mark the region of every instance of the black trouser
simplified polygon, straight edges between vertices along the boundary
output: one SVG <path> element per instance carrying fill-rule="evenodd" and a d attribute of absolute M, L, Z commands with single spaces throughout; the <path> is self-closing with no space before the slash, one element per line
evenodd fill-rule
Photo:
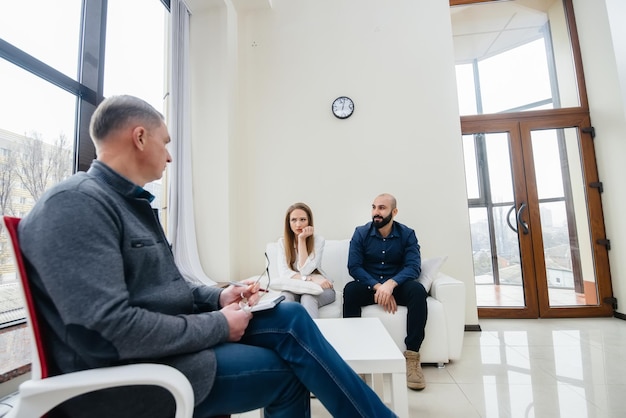
<path fill-rule="evenodd" d="M 428 295 L 423 286 L 418 282 L 414 280 L 410 280 L 394 288 L 393 295 L 397 304 L 402 306 L 406 306 L 408 310 L 407 317 L 407 334 L 405 341 L 408 350 L 419 352 L 422 343 L 424 338 L 424 330 L 427 318 L 427 308 L 426 299 Z M 343 317 L 361 317 L 361 307 L 374 304 L 374 290 L 359 282 L 355 281 L 350 281 L 345 286 L 343 292 Z"/>

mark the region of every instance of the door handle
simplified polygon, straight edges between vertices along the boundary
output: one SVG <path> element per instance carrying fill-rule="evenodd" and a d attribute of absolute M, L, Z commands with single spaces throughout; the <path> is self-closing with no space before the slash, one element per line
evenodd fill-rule
<path fill-rule="evenodd" d="M 525 202 L 521 204 L 519 211 L 517 211 L 516 216 L 517 224 L 521 225 L 522 231 L 525 235 L 529 233 L 528 223 L 521 219 L 522 213 L 527 207 Z M 515 204 L 509 210 L 506 217 L 507 223 L 510 229 L 517 233 L 518 233 L 518 229 L 511 223 L 510 217 L 511 213 L 515 210 Z"/>
<path fill-rule="evenodd" d="M 517 234 L 518 232 L 517 228 L 511 223 L 510 218 L 511 213 L 515 210 L 515 205 L 513 205 L 509 210 L 506 216 L 506 220 L 509 227 L 512 230 Z"/>
<path fill-rule="evenodd" d="M 529 233 L 529 230 L 527 222 L 526 222 L 521 219 L 522 213 L 526 208 L 527 206 L 525 202 L 523 202 L 520 207 L 520 208 L 517 212 L 516 219 L 517 217 L 517 222 L 522 228 L 522 230 L 525 235 Z"/>

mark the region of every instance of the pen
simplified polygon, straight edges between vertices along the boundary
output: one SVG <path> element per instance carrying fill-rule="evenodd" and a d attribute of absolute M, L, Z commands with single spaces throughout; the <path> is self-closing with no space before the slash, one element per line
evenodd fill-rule
<path fill-rule="evenodd" d="M 237 287 L 245 287 L 249 285 L 241 282 L 229 281 L 229 284 L 233 285 Z"/>
<path fill-rule="evenodd" d="M 230 284 L 237 287 L 246 287 L 251 285 L 249 284 L 248 284 L 240 282 L 229 281 L 229 285 Z M 257 290 L 260 292 L 269 292 L 269 290 L 260 288 Z"/>

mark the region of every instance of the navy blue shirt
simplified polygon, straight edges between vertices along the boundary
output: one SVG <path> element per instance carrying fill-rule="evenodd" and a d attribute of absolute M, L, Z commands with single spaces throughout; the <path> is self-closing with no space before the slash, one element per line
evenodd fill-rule
<path fill-rule="evenodd" d="M 400 285 L 408 280 L 418 279 L 421 271 L 421 262 L 420 247 L 414 230 L 404 225 L 394 221 L 390 234 L 384 238 L 372 222 L 356 228 L 350 243 L 348 263 L 349 274 L 356 280 L 372 288 L 378 283 L 383 283 L 391 278 Z"/>

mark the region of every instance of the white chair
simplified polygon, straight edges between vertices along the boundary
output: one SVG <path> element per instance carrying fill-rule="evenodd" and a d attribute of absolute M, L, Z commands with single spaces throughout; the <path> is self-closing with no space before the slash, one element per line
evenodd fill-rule
<path fill-rule="evenodd" d="M 164 388 L 171 393 L 176 404 L 176 418 L 192 418 L 194 407 L 194 396 L 190 382 L 180 371 L 170 366 L 158 364 L 136 364 L 86 370 L 49 377 L 45 351 L 45 344 L 41 337 L 41 331 L 19 244 L 17 228 L 21 218 L 3 216 L 3 222 L 11 245 L 25 303 L 27 320 L 33 343 L 31 379 L 19 385 L 19 394 L 17 402 L 6 418 L 27 418 L 40 417 L 61 403 L 76 396 L 101 389 L 124 386 L 139 385 L 156 385 Z"/>

